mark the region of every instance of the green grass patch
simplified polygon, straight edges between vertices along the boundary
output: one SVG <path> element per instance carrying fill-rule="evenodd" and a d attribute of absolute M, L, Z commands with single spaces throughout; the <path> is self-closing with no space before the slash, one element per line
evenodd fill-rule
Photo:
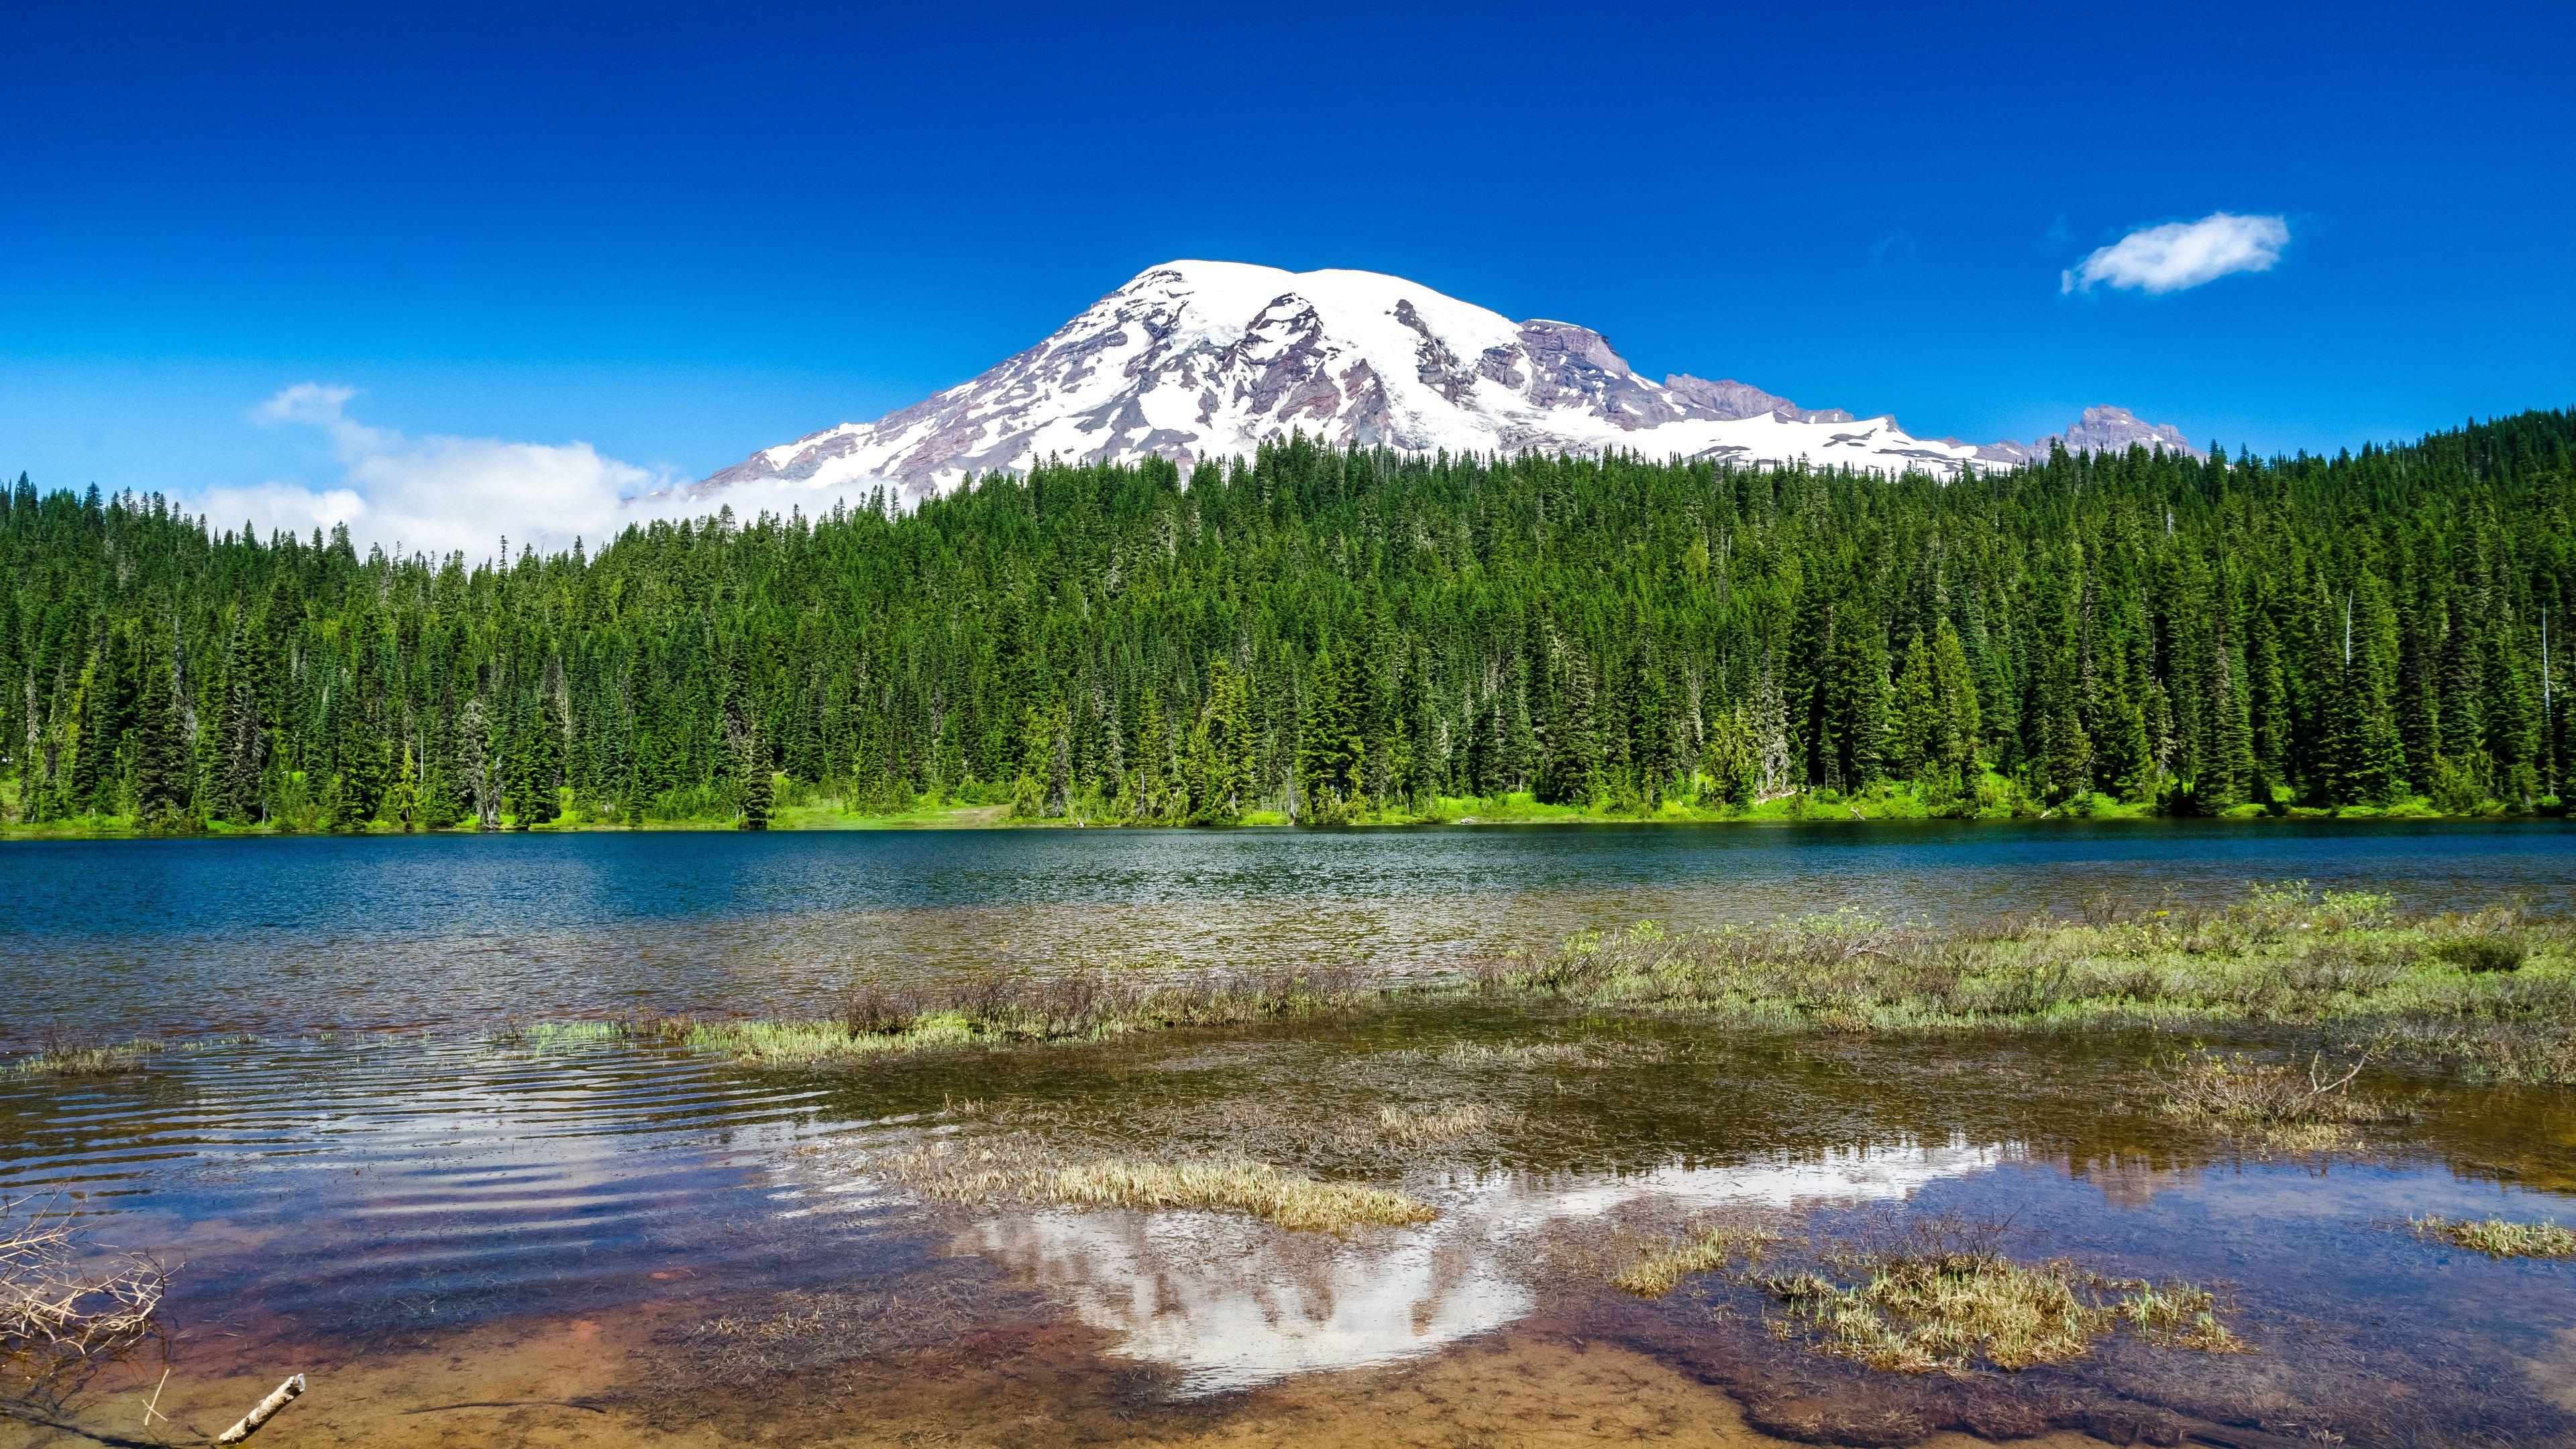
<path fill-rule="evenodd" d="M 2567 923 L 2527 921 L 2507 910 L 2406 920 L 2383 895 L 2312 891 L 2297 883 L 2256 890 L 2226 907 L 2165 906 L 2124 911 L 2102 903 L 2080 921 L 2040 919 L 1965 931 L 1893 926 L 1853 913 L 1677 933 L 1648 922 L 1624 931 L 1581 933 L 1554 951 L 1499 961 L 1481 974 L 1489 994 L 1557 999 L 1591 1009 L 1677 1014 L 1756 1027 L 1845 1031 L 2065 1030 L 2146 1026 L 2180 1031 L 2215 1022 L 2317 1026 L 2397 1055 L 2441 1062 L 2486 1079 L 2576 1083 L 2576 936 Z"/>
<path fill-rule="evenodd" d="M 1342 1234 L 1369 1225 L 1411 1225 L 1433 1220 L 1433 1209 L 1404 1193 L 1361 1184 L 1318 1179 L 1262 1162 L 1241 1160 L 1163 1162 L 1122 1157 L 1058 1162 L 1041 1146 L 1022 1139 L 1003 1138 L 965 1144 L 942 1142 L 876 1159 L 879 1171 L 929 1197 L 972 1204 L 1018 1201 L 1077 1208 L 1145 1211 L 1199 1210 L 1240 1213 L 1293 1230 Z"/>
<path fill-rule="evenodd" d="M 2411 1228 L 2421 1237 L 2477 1251 L 2494 1258 L 2536 1258 L 2559 1259 L 2576 1257 L 2576 1231 L 2554 1222 L 2517 1222 L 2499 1218 L 2472 1220 L 2427 1216 L 2409 1220 Z"/>

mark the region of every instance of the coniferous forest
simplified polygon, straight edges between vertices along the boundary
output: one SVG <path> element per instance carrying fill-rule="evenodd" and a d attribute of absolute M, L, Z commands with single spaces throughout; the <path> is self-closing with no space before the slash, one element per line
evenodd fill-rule
<path fill-rule="evenodd" d="M 359 553 L 342 537 L 249 537 L 143 497 L 41 493 L 22 476 L 0 512 L 0 804 L 25 828 L 499 828 L 572 823 L 745 823 L 802 800 L 882 815 L 953 803 L 1007 805 L 1015 818 L 1154 823 L 1415 818 L 1461 800 L 1625 814 L 2325 809 L 2556 810 L 2568 767 L 2576 413 L 2536 413 L 2335 458 L 2084 456 L 1959 482 L 1595 459 L 1419 460 L 1291 442 L 1231 467 L 1057 467 L 988 481 L 918 507 L 634 528 L 598 549 L 485 563 Z"/>

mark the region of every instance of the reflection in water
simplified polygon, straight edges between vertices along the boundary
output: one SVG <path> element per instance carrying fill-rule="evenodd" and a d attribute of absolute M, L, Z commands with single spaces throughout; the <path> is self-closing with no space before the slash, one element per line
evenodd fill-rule
<path fill-rule="evenodd" d="M 1673 1166 L 1618 1176 L 1494 1174 L 1457 1181 L 1435 1198 L 1441 1216 L 1429 1225 L 1339 1239 L 1280 1231 L 1239 1218 L 1199 1213 L 1151 1215 L 1041 1211 L 982 1222 L 964 1234 L 963 1244 L 1060 1296 L 1084 1322 L 1116 1336 L 1121 1355 L 1178 1369 L 1185 1391 L 1204 1393 L 1246 1388 L 1303 1372 L 1379 1365 L 1416 1357 L 1512 1322 L 1534 1306 L 1530 1250 L 1547 1227 L 1594 1221 L 1630 1204 L 1664 1210 L 1799 1210 L 1901 1199 L 1934 1180 L 1976 1173 L 2021 1156 L 2020 1148 L 1954 1139 L 1945 1144 L 1867 1146 L 1725 1166 Z"/>

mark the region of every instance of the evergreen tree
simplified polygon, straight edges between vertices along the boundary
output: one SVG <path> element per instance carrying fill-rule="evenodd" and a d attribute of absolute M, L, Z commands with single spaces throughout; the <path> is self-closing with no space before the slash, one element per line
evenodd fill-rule
<path fill-rule="evenodd" d="M 756 729 L 744 736 L 741 748 L 740 770 L 742 777 L 741 801 L 738 828 L 749 831 L 765 831 L 769 827 L 774 798 L 773 772 Z"/>
<path fill-rule="evenodd" d="M 1572 646 L 1557 640 L 1551 652 L 1551 703 L 1545 732 L 1546 760 L 1537 797 L 1544 803 L 1589 806 L 1601 784 L 1598 775 L 1600 748 L 1593 670 L 1588 659 Z"/>
<path fill-rule="evenodd" d="M 147 675 L 140 689 L 133 732 L 135 818 L 138 824 L 153 828 L 172 828 L 182 823 L 189 812 L 192 793 L 192 770 L 177 716 L 177 687 L 172 670 L 164 665 Z"/>

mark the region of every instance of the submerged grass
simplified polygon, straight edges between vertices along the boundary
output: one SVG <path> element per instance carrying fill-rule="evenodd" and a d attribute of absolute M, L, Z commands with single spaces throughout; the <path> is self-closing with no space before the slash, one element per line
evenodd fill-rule
<path fill-rule="evenodd" d="M 7 1065 L 5 1074 L 23 1077 L 81 1078 L 119 1075 L 140 1070 L 150 1056 L 167 1048 L 165 1043 L 145 1038 L 113 1043 L 51 1040 L 41 1045 L 35 1053 Z"/>
<path fill-rule="evenodd" d="M 1481 1104 L 1455 1103 L 1420 1109 L 1386 1106 L 1378 1111 L 1375 1135 L 1381 1140 L 1399 1147 L 1420 1147 L 1450 1144 L 1477 1138 L 1495 1128 L 1518 1125 L 1519 1114 Z"/>
<path fill-rule="evenodd" d="M 1266 1163 L 1247 1160 L 1163 1162 L 1118 1157 L 1064 1162 L 1033 1141 L 1003 1139 L 962 1146 L 943 1142 L 879 1157 L 875 1165 L 888 1176 L 927 1196 L 967 1203 L 1022 1201 L 1092 1209 L 1159 1211 L 1194 1209 L 1240 1213 L 1294 1230 L 1344 1233 L 1363 1225 L 1406 1225 L 1431 1221 L 1434 1210 L 1403 1193 L 1357 1184 L 1316 1179 Z"/>
<path fill-rule="evenodd" d="M 657 1040 L 730 1057 L 745 1065 L 786 1068 L 823 1067 L 942 1049 L 1105 1041 L 1136 1033 L 1191 1027 L 1240 1025 L 1341 1012 L 1392 997 L 1396 988 L 1350 970 L 1320 968 L 1296 971 L 1215 973 L 1162 983 L 1070 976 L 1023 982 L 993 975 L 937 988 L 898 991 L 871 987 L 850 992 L 829 1017 L 777 1020 L 702 1020 L 686 1017 L 642 1017 L 623 1020 L 535 1023 L 495 1037 L 504 1044 L 533 1046 L 610 1038 Z"/>
<path fill-rule="evenodd" d="M 2312 1053 L 2304 1069 L 2294 1064 L 2266 1062 L 2242 1053 L 2218 1053 L 2204 1049 L 2175 1057 L 2163 1064 L 2164 1114 L 2292 1150 L 2312 1150 L 2335 1146 L 2347 1140 L 2357 1126 L 2413 1120 L 2410 1109 L 2352 1089 L 2368 1058 L 2330 1066 L 2322 1053 Z"/>
<path fill-rule="evenodd" d="M 2474 1250 L 2495 1258 L 2576 1258 L 2576 1232 L 2555 1222 L 2518 1222 L 2502 1219 L 2469 1220 L 2429 1216 L 2411 1219 L 2409 1224 L 2419 1236 Z"/>
<path fill-rule="evenodd" d="M 1705 1228 L 1685 1243 L 1647 1253 L 1635 1263 L 1610 1278 L 1611 1285 L 1644 1298 L 1662 1297 L 1690 1277 L 1721 1271 L 1738 1258 L 1757 1263 L 1767 1248 L 1781 1239 L 1779 1234 L 1765 1229 L 1721 1226 Z"/>

